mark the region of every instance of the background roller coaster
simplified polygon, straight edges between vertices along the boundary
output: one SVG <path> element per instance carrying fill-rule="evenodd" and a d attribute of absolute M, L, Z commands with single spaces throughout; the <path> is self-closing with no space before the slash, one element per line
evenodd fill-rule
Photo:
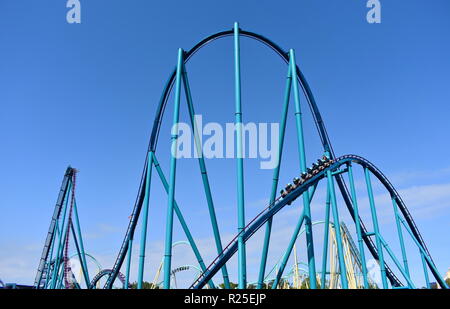
<path fill-rule="evenodd" d="M 448 288 L 437 269 L 414 221 L 406 206 L 388 179 L 370 162 L 358 156 L 349 155 L 336 158 L 323 121 L 308 83 L 296 63 L 294 50 L 287 52 L 270 40 L 258 34 L 240 29 L 237 22 L 232 30 L 220 32 L 205 38 L 188 51 L 179 50 L 177 65 L 166 84 L 157 108 L 149 145 L 138 193 L 127 230 L 116 260 L 112 268 L 99 273 L 95 278 L 106 277 L 105 288 L 112 288 L 115 280 L 119 277 L 127 289 L 129 281 L 133 240 L 139 217 L 141 221 L 140 249 L 137 288 L 143 287 L 149 201 L 150 183 L 153 167 L 159 176 L 168 195 L 168 201 L 164 261 L 160 264 L 164 274 L 163 288 L 170 288 L 171 274 L 173 218 L 174 212 L 178 219 L 197 260 L 201 273 L 192 284 L 191 288 L 214 287 L 213 277 L 221 270 L 225 289 L 231 287 L 226 263 L 237 251 L 238 255 L 238 288 L 247 288 L 245 244 L 264 224 L 266 228 L 257 287 L 263 288 L 273 219 L 280 210 L 302 195 L 303 201 L 303 210 L 286 251 L 280 263 L 271 288 L 277 288 L 301 228 L 304 223 L 307 244 L 309 287 L 317 288 L 310 203 L 319 182 L 325 179 L 327 183 L 327 196 L 321 282 L 325 282 L 327 263 L 329 228 L 332 221 L 334 228 L 338 269 L 342 275 L 346 273 L 346 264 L 335 189 L 335 182 L 354 223 L 357 239 L 357 247 L 363 279 L 362 287 L 369 288 L 365 251 L 365 247 L 379 265 L 383 288 L 417 287 L 410 273 L 403 235 L 404 230 L 416 247 L 422 260 L 425 280 L 429 288 L 429 271 L 442 288 Z M 242 124 L 240 66 L 240 38 L 245 37 L 253 39 L 267 46 L 282 58 L 288 67 L 280 134 L 279 160 L 283 149 L 287 115 L 291 91 L 294 97 L 300 174 L 283 191 L 280 197 L 276 198 L 281 160 L 274 170 L 272 186 L 268 207 L 245 225 L 244 210 L 244 191 L 242 149 L 242 131 L 238 125 L 237 134 L 238 233 L 228 245 L 223 248 L 205 163 L 202 156 L 198 159 L 218 257 L 207 267 L 175 199 L 176 167 L 177 159 L 171 155 L 169 181 L 165 176 L 155 155 L 164 112 L 172 89 L 175 84 L 173 124 L 177 125 L 179 120 L 181 91 L 184 87 L 190 119 L 194 128 L 194 140 L 198 150 L 198 134 L 194 125 L 194 109 L 185 65 L 196 52 L 213 41 L 230 36 L 234 38 L 235 80 L 235 124 Z M 78 222 L 74 230 L 72 222 L 58 224 L 63 203 L 68 198 L 74 170 L 68 169 L 52 220 L 34 285 L 38 288 L 53 288 L 62 287 L 59 267 L 64 258 L 61 244 L 66 243 L 71 229 L 84 269 L 86 285 L 93 288 L 95 279 L 90 285 Z M 370 176 L 375 176 L 389 193 L 393 204 L 395 221 L 402 254 L 402 263 L 398 260 L 391 248 L 380 232 Z M 324 160 L 307 169 L 300 100 L 301 89 L 310 109 L 323 147 Z M 363 167 L 371 214 L 373 230 L 369 232 L 359 214 L 352 168 L 353 164 Z M 57 256 L 54 263 L 49 249 L 54 245 L 57 234 Z M 339 287 L 349 288 L 348 276 L 341 275 Z M 64 271 L 65 281 L 70 275 L 70 268 Z M 350 190 L 342 177 L 347 173 Z M 120 273 L 126 258 L 124 279 Z M 172 142 L 177 147 L 177 137 L 173 135 Z M 385 253 L 393 263 L 388 265 Z M 77 222 L 76 207 L 74 202 L 75 216 Z"/>

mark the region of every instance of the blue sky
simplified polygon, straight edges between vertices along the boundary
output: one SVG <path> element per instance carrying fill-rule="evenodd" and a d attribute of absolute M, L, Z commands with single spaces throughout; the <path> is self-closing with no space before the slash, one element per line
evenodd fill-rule
<path fill-rule="evenodd" d="M 447 161 L 450 149 L 446 142 L 450 127 L 448 120 L 450 93 L 448 82 L 450 42 L 448 37 L 450 4 L 446 0 L 426 1 L 382 1 L 382 24 L 367 24 L 366 19 L 366 0 L 319 1 L 315 0 L 287 1 L 282 5 L 275 1 L 226 1 L 219 5 L 210 1 L 181 2 L 121 1 L 82 1 L 82 24 L 66 23 L 66 1 L 37 1 L 1 0 L 0 5 L 0 135 L 2 143 L 0 158 L 0 278 L 6 282 L 32 283 L 62 177 L 68 164 L 80 169 L 77 196 L 87 250 L 94 255 L 107 267 L 111 266 L 122 240 L 137 191 L 156 106 L 166 79 L 175 65 L 178 47 L 188 49 L 205 36 L 231 27 L 236 20 L 243 29 L 266 35 L 285 49 L 296 49 L 297 60 L 310 84 L 337 155 L 355 153 L 370 159 L 391 179 L 409 206 L 442 274 L 450 267 L 450 241 L 447 236 L 450 217 L 450 165 Z M 233 122 L 234 112 L 232 39 L 224 39 L 199 52 L 187 67 L 197 112 L 203 115 L 204 121 Z M 242 39 L 243 122 L 279 122 L 286 68 L 269 50 L 248 39 Z M 178 169 L 177 197 L 205 255 L 213 258 L 211 231 L 203 226 L 209 220 L 195 160 L 183 160 Z M 236 230 L 235 163 L 231 160 L 207 160 L 221 229 L 225 239 L 231 239 Z M 163 221 L 167 202 L 158 179 L 154 180 L 149 227 L 147 279 L 151 280 L 162 255 Z M 269 196 L 271 172 L 258 170 L 259 161 L 247 159 L 245 176 L 247 219 L 263 207 Z M 281 176 L 282 183 L 288 182 L 298 170 L 292 108 L 286 150 Z M 308 161 L 314 161 L 320 154 L 320 144 L 307 107 L 303 104 Z M 168 106 L 157 154 L 166 173 L 168 169 L 171 110 Z M 286 210 L 286 222 L 280 213 L 278 234 L 280 241 L 274 241 L 272 261 L 283 252 L 283 239 L 290 237 L 289 229 L 295 222 Z M 259 260 L 258 234 L 250 245 L 249 261 L 256 265 Z M 177 250 L 178 264 L 193 260 L 189 250 Z M 184 239 L 176 224 L 174 240 Z M 250 277 L 255 278 L 253 267 L 249 266 Z M 186 108 L 182 107 L 182 119 L 186 119 Z M 380 212 L 384 206 L 380 189 Z M 386 230 L 394 224 L 386 219 Z"/>

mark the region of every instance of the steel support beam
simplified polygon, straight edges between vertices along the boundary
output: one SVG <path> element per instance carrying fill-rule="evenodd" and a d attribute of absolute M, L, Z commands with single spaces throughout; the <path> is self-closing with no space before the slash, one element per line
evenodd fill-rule
<path fill-rule="evenodd" d="M 364 288 L 367 289 L 369 288 L 367 273 L 367 268 L 364 249 L 364 244 L 362 236 L 362 231 L 360 221 L 359 219 L 354 221 L 356 228 L 359 252 L 361 259 L 362 270 L 363 276 L 363 280 Z M 351 163 L 347 164 L 348 171 L 348 175 L 353 206 L 355 217 L 359 218 L 359 210 L 357 199 L 355 186 L 354 184 L 353 171 Z"/>
<path fill-rule="evenodd" d="M 238 215 L 238 233 L 241 233 L 245 226 L 245 211 L 244 188 L 243 148 L 242 123 L 241 94 L 241 86 L 240 63 L 240 40 L 239 27 L 238 23 L 234 23 L 234 43 L 235 75 L 235 114 L 236 136 L 237 185 Z M 242 236 L 239 236 L 238 248 L 238 289 L 245 289 L 247 280 L 246 275 L 246 256 L 245 243 Z"/>
<path fill-rule="evenodd" d="M 297 133 L 298 147 L 300 166 L 301 172 L 306 172 L 306 158 L 304 138 L 303 132 L 302 115 L 300 103 L 300 96 L 297 78 L 296 62 L 295 57 L 295 52 L 291 49 L 289 53 L 290 57 L 290 71 L 292 75 L 295 107 L 295 114 Z M 311 289 L 316 289 L 316 272 L 315 265 L 314 248 L 312 228 L 312 224 L 309 193 L 307 190 L 303 195 L 303 200 L 305 220 L 307 250 L 309 271 L 310 285 Z"/>
<path fill-rule="evenodd" d="M 277 164 L 273 172 L 273 176 L 271 192 L 269 202 L 271 206 L 274 203 L 277 193 L 282 155 L 288 111 L 289 107 L 290 95 L 292 80 L 290 69 L 289 66 L 286 81 L 284 97 L 283 111 L 280 124 L 279 143 L 277 158 Z M 258 281 L 257 286 L 260 290 L 262 288 L 264 283 L 265 271 L 270 240 L 272 224 L 272 218 L 270 218 L 266 224 L 266 228 L 265 233 L 262 253 Z"/>
<path fill-rule="evenodd" d="M 164 288 L 169 290 L 170 285 L 172 250 L 173 224 L 173 214 L 175 195 L 176 171 L 178 140 L 178 128 L 179 116 L 182 75 L 184 52 L 181 48 L 178 51 L 178 57 L 176 79 L 175 102 L 174 106 L 172 131 L 171 140 L 170 172 L 168 199 L 168 203 L 166 221 L 165 253 L 164 258 Z"/>
<path fill-rule="evenodd" d="M 217 251 L 218 254 L 221 254 L 223 250 L 221 238 L 216 216 L 214 204 L 213 200 L 206 166 L 203 155 L 202 143 L 201 143 L 195 118 L 195 112 L 186 69 L 183 63 L 183 69 L 182 73 L 184 89 L 190 117 L 191 124 L 193 129 L 193 133 L 196 152 L 197 156 L 204 189 L 207 202 L 210 219 L 213 230 L 214 237 Z M 222 269 L 222 273 L 224 281 L 224 285 L 226 289 L 230 289 L 230 284 L 229 277 L 226 265 L 224 265 Z"/>
<path fill-rule="evenodd" d="M 143 287 L 144 268 L 145 262 L 146 239 L 147 237 L 148 215 L 149 210 L 150 190 L 151 176 L 152 172 L 153 160 L 153 152 L 149 152 L 148 155 L 146 173 L 145 191 L 145 195 L 143 203 L 143 209 L 141 227 L 140 247 L 139 260 L 138 278 L 137 283 L 137 289 L 142 289 Z M 131 250 L 131 247 L 128 249 Z"/>
<path fill-rule="evenodd" d="M 336 237 L 338 255 L 339 267 L 341 283 L 343 289 L 348 289 L 348 283 L 346 275 L 346 270 L 343 249 L 342 240 L 339 217 L 334 184 L 334 180 L 330 170 L 327 170 L 327 179 L 328 189 L 330 193 L 330 198 L 333 217 L 333 223 L 335 231 Z"/>
<path fill-rule="evenodd" d="M 369 170 L 366 167 L 364 168 L 366 184 L 368 193 L 370 207 L 375 237 L 377 250 L 378 252 L 382 283 L 383 289 L 388 289 L 388 284 L 386 274 L 386 270 L 383 251 L 383 247 L 381 241 L 378 221 L 372 187 L 371 183 Z"/>

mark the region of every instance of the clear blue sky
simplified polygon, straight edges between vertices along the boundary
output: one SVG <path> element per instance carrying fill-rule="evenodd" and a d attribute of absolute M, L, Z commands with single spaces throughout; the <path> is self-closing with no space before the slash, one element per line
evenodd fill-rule
<path fill-rule="evenodd" d="M 32 283 L 63 174 L 68 164 L 80 169 L 77 196 L 87 250 L 96 256 L 106 267 L 110 267 L 120 246 L 137 191 L 156 106 L 166 79 L 176 63 L 177 47 L 188 49 L 205 36 L 231 27 L 236 20 L 242 28 L 265 35 L 286 49 L 294 47 L 300 65 L 311 86 L 337 155 L 353 153 L 367 157 L 389 176 L 408 204 L 442 274 L 450 267 L 450 240 L 448 234 L 450 218 L 450 171 L 448 137 L 450 50 L 450 3 L 446 0 L 424 1 L 382 1 L 382 24 L 367 24 L 365 0 L 345 1 L 308 0 L 279 2 L 275 1 L 162 1 L 82 1 L 82 24 L 67 24 L 65 1 L 47 1 L 0 0 L 0 7 L 0 192 L 0 278 L 6 282 Z M 232 122 L 234 117 L 232 39 L 225 39 L 200 52 L 189 64 L 188 68 L 196 109 L 207 121 Z M 242 72 L 244 121 L 279 121 L 286 67 L 266 49 L 247 39 L 242 39 Z M 199 198 L 201 181 L 197 173 L 197 161 L 180 162 L 177 195 L 206 256 L 213 258 L 211 236 L 204 197 Z M 221 229 L 225 239 L 230 239 L 236 230 L 235 166 L 232 160 L 207 161 Z M 158 180 L 154 178 L 154 199 L 151 205 L 147 279 L 151 280 L 161 257 L 164 215 L 167 202 Z M 269 196 L 271 172 L 257 170 L 258 162 L 250 159 L 246 164 L 246 189 L 247 219 L 258 213 Z M 304 104 L 305 130 L 309 161 L 314 160 L 320 153 L 319 141 L 307 108 Z M 284 184 L 297 173 L 296 144 L 292 142 L 287 147 L 281 180 Z M 167 174 L 170 112 L 168 108 L 158 150 L 158 156 Z M 254 266 L 259 260 L 259 250 L 249 257 Z M 184 239 L 177 225 L 174 240 Z M 288 134 L 294 142 L 292 115 Z M 256 279 L 254 267 L 249 267 L 250 280 Z M 273 259 L 282 253 L 281 244 L 279 252 L 274 249 Z M 181 119 L 186 119 L 186 110 L 183 106 Z"/>

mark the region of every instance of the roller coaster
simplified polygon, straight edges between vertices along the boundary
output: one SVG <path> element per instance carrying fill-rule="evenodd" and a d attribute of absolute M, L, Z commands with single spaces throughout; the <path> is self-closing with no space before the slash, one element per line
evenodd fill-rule
<path fill-rule="evenodd" d="M 238 259 L 237 275 L 238 289 L 249 288 L 247 274 L 246 243 L 256 232 L 265 230 L 262 244 L 258 278 L 255 284 L 257 288 L 286 288 L 286 282 L 292 278 L 294 288 L 299 288 L 304 281 L 309 288 L 374 288 L 374 283 L 367 265 L 367 257 L 371 256 L 379 267 L 380 281 L 377 288 L 419 288 L 416 268 L 412 269 L 408 259 L 411 254 L 411 247 L 422 263 L 424 280 L 428 289 L 432 279 L 442 288 L 449 288 L 437 269 L 429 251 L 408 209 L 393 185 L 377 167 L 367 160 L 357 155 L 336 156 L 311 89 L 297 63 L 294 50 L 286 51 L 265 36 L 242 30 L 236 22 L 233 29 L 216 33 L 202 40 L 189 50 L 179 49 L 177 63 L 165 86 L 157 108 L 138 192 L 126 233 L 116 259 L 111 268 L 100 270 L 91 280 L 88 270 L 75 196 L 76 170 L 69 167 L 64 176 L 40 261 L 35 281 L 35 288 L 41 289 L 74 288 L 99 288 L 101 279 L 105 281 L 102 287 L 108 289 L 115 287 L 129 289 L 133 249 L 138 221 L 141 228 L 139 242 L 139 260 L 137 272 L 137 289 L 143 288 L 152 173 L 154 168 L 167 194 L 167 210 L 165 232 L 164 255 L 153 281 L 153 287 L 171 288 L 176 272 L 196 269 L 195 279 L 190 285 L 191 289 L 216 288 L 220 276 L 224 288 L 232 288 L 228 271 L 230 259 L 236 255 Z M 168 180 L 156 156 L 159 135 L 168 101 L 174 87 L 173 124 L 175 128 L 179 124 L 181 95 L 184 89 L 185 96 L 197 151 L 202 153 L 195 121 L 195 113 L 186 66 L 187 62 L 201 49 L 217 40 L 233 37 L 234 51 L 235 100 L 237 195 L 237 235 L 224 247 L 204 156 L 200 155 L 198 161 L 217 256 L 207 265 L 182 213 L 179 200 L 175 199 L 177 157 L 171 153 L 170 172 Z M 268 203 L 258 215 L 249 221 L 245 220 L 244 185 L 244 167 L 242 153 L 242 120 L 240 38 L 250 38 L 269 48 L 287 64 L 286 82 L 280 124 L 277 166 L 273 170 L 270 193 Z M 266 274 L 273 222 L 281 211 L 301 197 L 302 208 L 288 245 L 282 256 L 270 272 Z M 292 175 L 295 179 L 278 193 L 288 112 L 292 94 L 294 99 L 296 138 L 298 146 L 299 172 Z M 392 247 L 392 238 L 382 233 L 372 179 L 376 179 L 390 199 L 397 236 L 396 246 L 400 248 L 401 259 Z M 306 157 L 301 97 L 305 98 L 311 112 L 323 149 L 323 156 L 308 168 Z M 199 265 L 188 265 L 172 268 L 174 216 L 175 214 L 188 241 L 182 242 L 191 249 Z M 320 183 L 326 187 L 326 198 L 323 222 L 323 235 L 314 234 L 311 212 L 312 203 Z M 361 197 L 358 198 L 354 175 L 356 168 L 362 170 L 370 219 L 366 221 L 361 214 Z M 300 268 L 295 251 L 292 270 L 284 274 L 293 250 L 297 251 L 296 243 L 303 231 L 305 235 L 307 261 Z M 70 264 L 69 243 L 73 243 L 81 264 L 83 284 L 76 279 Z M 317 271 L 314 243 L 320 236 L 323 247 L 321 268 Z M 341 199 L 351 218 L 351 228 L 341 221 L 338 204 Z M 175 132 L 171 137 L 172 150 L 177 148 L 178 137 Z M 350 228 L 354 231 L 355 242 L 352 238 Z M 163 272 L 163 280 L 158 279 Z"/>

